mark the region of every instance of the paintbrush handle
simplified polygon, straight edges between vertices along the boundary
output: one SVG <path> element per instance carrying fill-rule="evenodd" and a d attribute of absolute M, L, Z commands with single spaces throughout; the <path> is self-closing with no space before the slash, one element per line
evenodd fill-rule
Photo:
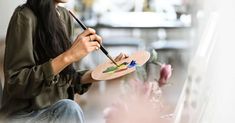
<path fill-rule="evenodd" d="M 116 62 L 108 55 L 108 51 L 100 44 L 100 48 L 103 53 L 116 65 L 118 66 Z M 70 10 L 69 12 L 73 17 L 80 25 L 85 31 L 87 28 L 85 24 L 84 24 L 77 18 L 76 17 Z"/>
<path fill-rule="evenodd" d="M 73 17 L 81 26 L 85 31 L 87 28 L 85 24 L 84 24 L 77 18 L 75 16 L 70 10 L 69 12 Z M 108 53 L 106 49 L 100 44 L 100 48 L 105 55 L 108 55 Z"/>
<path fill-rule="evenodd" d="M 85 31 L 87 29 L 86 25 L 81 22 L 69 9 L 69 12 L 73 17 L 80 25 Z"/>

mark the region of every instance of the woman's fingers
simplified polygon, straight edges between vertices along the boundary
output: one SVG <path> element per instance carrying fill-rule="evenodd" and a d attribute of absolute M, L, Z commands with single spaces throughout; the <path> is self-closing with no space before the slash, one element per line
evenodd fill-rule
<path fill-rule="evenodd" d="M 96 34 L 96 31 L 94 29 L 90 28 L 87 29 L 80 34 L 80 36 L 85 37 L 91 35 Z"/>
<path fill-rule="evenodd" d="M 102 39 L 99 35 L 95 34 L 87 36 L 89 39 L 89 41 L 96 41 L 101 44 L 102 44 Z"/>
<path fill-rule="evenodd" d="M 102 38 L 99 36 L 95 34 L 94 35 L 86 36 L 90 39 L 88 39 L 89 41 L 89 43 L 93 48 L 94 46 L 97 51 L 100 47 L 101 41 L 102 43 Z"/>
<path fill-rule="evenodd" d="M 114 59 L 117 63 L 118 60 L 119 62 L 122 57 L 124 55 L 121 53 Z"/>
<path fill-rule="evenodd" d="M 124 54 L 124 58 L 128 58 L 129 56 L 130 55 Z"/>
<path fill-rule="evenodd" d="M 121 60 L 129 57 L 127 54 L 120 53 L 114 60 L 117 62 Z"/>
<path fill-rule="evenodd" d="M 80 36 L 78 37 L 77 38 L 73 43 L 75 45 L 79 45 L 80 43 L 91 44 L 89 43 L 94 44 L 99 44 L 99 48 L 98 46 L 99 49 L 101 42 L 102 44 L 102 39 L 99 35 L 95 34 L 91 35 L 83 37 Z M 97 43 L 94 43 L 95 42 Z"/>
<path fill-rule="evenodd" d="M 97 51 L 100 47 L 100 44 L 97 42 L 90 42 L 90 46 L 92 47 L 96 47 L 95 48 Z"/>

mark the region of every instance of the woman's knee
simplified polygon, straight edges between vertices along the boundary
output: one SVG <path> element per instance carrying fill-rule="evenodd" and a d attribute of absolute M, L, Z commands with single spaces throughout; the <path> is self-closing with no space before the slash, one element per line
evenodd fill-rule
<path fill-rule="evenodd" d="M 61 100 L 56 104 L 60 107 L 56 109 L 58 110 L 54 112 L 56 114 L 54 114 L 57 118 L 57 119 L 62 121 L 66 119 L 67 121 L 71 121 L 78 122 L 79 120 L 79 123 L 83 123 L 84 119 L 83 113 L 80 107 L 75 101 L 67 99 L 62 99 L 64 100 Z"/>
<path fill-rule="evenodd" d="M 54 122 L 63 123 L 67 121 L 70 121 L 76 123 L 82 123 L 84 122 L 84 118 L 83 113 L 79 105 L 74 101 L 68 99 L 64 99 L 57 102 L 53 105 L 47 110 L 42 112 L 39 117 L 41 117 L 36 119 L 40 119 L 40 121 L 50 122 Z"/>

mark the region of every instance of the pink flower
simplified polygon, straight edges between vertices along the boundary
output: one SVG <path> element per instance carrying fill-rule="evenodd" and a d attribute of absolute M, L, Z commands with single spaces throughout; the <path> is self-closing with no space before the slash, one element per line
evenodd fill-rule
<path fill-rule="evenodd" d="M 166 84 L 169 79 L 170 78 L 172 74 L 172 70 L 171 65 L 167 64 L 162 64 L 160 70 L 160 77 L 158 81 L 160 87 Z"/>

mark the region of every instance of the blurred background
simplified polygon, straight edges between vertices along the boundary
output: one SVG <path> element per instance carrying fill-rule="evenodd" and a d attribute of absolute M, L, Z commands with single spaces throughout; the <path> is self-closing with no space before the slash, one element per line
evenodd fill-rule
<path fill-rule="evenodd" d="M 218 51 L 214 48 L 222 45 L 216 42 L 218 39 L 218 27 L 219 23 L 225 23 L 220 21 L 220 15 L 218 5 L 221 5 L 219 1 L 205 0 L 70 0 L 68 3 L 60 5 L 72 10 L 88 27 L 94 28 L 103 39 L 103 45 L 109 52 L 112 57 L 116 56 L 122 52 L 130 55 L 139 50 L 145 50 L 149 51 L 154 50 L 158 52 L 158 61 L 172 65 L 173 72 L 168 85 L 162 88 L 162 94 L 164 101 L 164 114 L 174 114 L 170 117 L 161 122 L 168 123 L 172 122 L 177 123 L 202 122 L 209 123 L 208 117 L 213 118 L 218 115 L 212 116 L 208 114 L 214 108 L 210 108 L 217 105 L 213 103 L 213 95 L 217 94 L 212 85 L 214 85 L 211 81 L 218 80 L 214 77 L 218 75 L 214 71 L 214 61 L 215 63 Z M 95 83 L 87 93 L 83 95 L 77 95 L 75 99 L 83 108 L 87 123 L 105 123 L 103 111 L 107 106 L 111 105 L 114 100 L 119 97 L 122 91 L 122 84 L 129 80 L 124 77 L 114 80 Z M 4 81 L 2 69 L 4 50 L 4 40 L 8 24 L 11 16 L 15 8 L 19 5 L 24 3 L 24 0 L 11 0 L 5 1 L 1 0 L 0 5 L 0 79 L 2 87 Z M 86 57 L 75 65 L 80 69 L 93 69 L 98 65 L 108 60 L 101 51 L 96 51 Z M 146 64 L 149 82 L 159 77 L 159 66 L 151 64 Z M 75 22 L 75 36 L 82 32 L 82 28 Z M 229 2 L 222 2 L 227 4 L 223 6 L 229 6 Z M 221 87 L 218 83 L 216 87 Z"/>

